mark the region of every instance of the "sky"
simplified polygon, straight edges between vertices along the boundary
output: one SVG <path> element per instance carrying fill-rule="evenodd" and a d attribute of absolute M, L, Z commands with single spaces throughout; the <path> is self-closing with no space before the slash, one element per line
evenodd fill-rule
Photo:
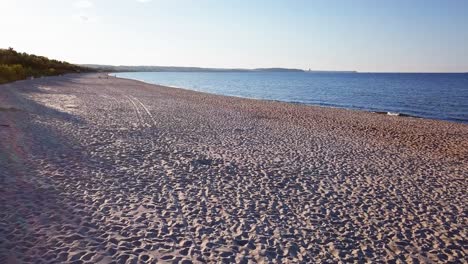
<path fill-rule="evenodd" d="M 81 64 L 192 66 L 226 68 L 280 67 L 319 70 L 354 70 L 364 72 L 468 72 L 468 0 L 229 0 L 17 0 L 0 0 L 0 29 L 0 48 L 12 47 L 17 50 Z"/>

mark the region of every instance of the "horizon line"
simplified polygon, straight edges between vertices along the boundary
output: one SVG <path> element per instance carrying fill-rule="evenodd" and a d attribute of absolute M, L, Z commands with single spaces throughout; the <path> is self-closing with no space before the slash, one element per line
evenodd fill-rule
<path fill-rule="evenodd" d="M 297 68 L 281 67 L 264 67 L 246 68 L 242 68 L 234 67 L 236 68 L 224 67 L 214 67 L 192 66 L 186 66 L 164 65 L 129 65 L 121 64 L 117 65 L 109 64 L 85 63 L 75 64 L 85 66 L 87 65 L 117 67 L 156 67 L 179 68 L 193 68 L 211 70 L 222 70 L 233 71 L 238 70 L 253 71 L 263 69 L 273 69 L 296 70 L 306 72 L 315 72 L 319 73 L 322 72 L 327 73 L 325 72 L 360 73 L 383 73 L 406 74 L 468 74 L 468 70 L 466 71 L 369 71 L 347 70 L 322 70 Z M 150 72 L 157 72 L 155 71 L 147 71 Z"/>

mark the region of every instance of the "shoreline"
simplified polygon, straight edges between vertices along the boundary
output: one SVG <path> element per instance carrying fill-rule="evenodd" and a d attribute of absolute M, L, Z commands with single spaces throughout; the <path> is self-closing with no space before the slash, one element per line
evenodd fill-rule
<path fill-rule="evenodd" d="M 468 125 L 428 119 L 400 118 L 366 112 L 224 96 L 167 87 L 121 78 L 101 78 L 104 74 L 81 74 L 22 81 L 0 86 L 0 103 L 4 109 L 20 109 L 0 112 L 0 222 L 6 225 L 0 231 L 0 262 L 68 262 L 79 261 L 95 263 L 124 262 L 185 262 L 189 263 L 250 262 L 306 263 L 317 262 L 459 262 L 467 257 L 463 247 L 467 237 L 465 208 L 468 201 L 466 176 L 468 171 Z"/>
<path fill-rule="evenodd" d="M 446 119 L 442 118 L 430 117 L 402 112 L 386 111 L 382 109 L 371 109 L 363 107 L 352 107 L 331 105 L 326 103 L 322 104 L 317 104 L 300 102 L 296 101 L 287 101 L 261 98 L 240 96 L 241 95 L 233 95 L 218 93 L 211 93 L 204 91 L 197 90 L 184 87 L 180 87 L 167 85 L 163 85 L 149 82 L 139 79 L 134 78 L 120 77 L 110 74 L 119 74 L 117 73 L 105 73 L 110 77 L 131 80 L 141 82 L 146 84 L 185 90 L 203 93 L 237 98 L 257 100 L 264 101 L 284 103 L 292 104 L 303 105 L 314 107 L 331 108 L 335 109 L 339 109 L 377 114 L 409 118 L 425 119 L 432 120 L 449 122 L 463 124 L 468 124 L 468 120 L 454 119 L 456 118 Z"/>

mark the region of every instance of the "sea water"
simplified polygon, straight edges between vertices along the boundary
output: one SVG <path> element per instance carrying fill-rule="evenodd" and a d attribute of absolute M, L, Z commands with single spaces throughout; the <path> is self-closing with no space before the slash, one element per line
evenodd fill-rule
<path fill-rule="evenodd" d="M 407 115 L 426 118 L 468 123 L 468 74 L 458 73 L 328 73 L 306 72 L 126 72 L 113 74 L 119 77 L 139 80 L 149 83 L 210 93 L 223 95 L 324 106 L 346 108 L 387 113 L 397 115 Z"/>

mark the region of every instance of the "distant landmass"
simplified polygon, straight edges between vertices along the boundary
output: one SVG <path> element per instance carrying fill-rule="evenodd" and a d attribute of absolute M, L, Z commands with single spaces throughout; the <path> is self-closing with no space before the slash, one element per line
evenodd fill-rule
<path fill-rule="evenodd" d="M 104 72 L 300 72 L 323 73 L 355 73 L 355 71 L 311 71 L 313 70 L 306 71 L 301 69 L 281 68 L 267 68 L 245 69 L 236 68 L 232 69 L 228 68 L 214 68 L 192 67 L 165 66 L 125 66 L 121 65 L 117 66 L 111 65 L 87 64 L 82 64 L 81 66 L 93 69 Z"/>

